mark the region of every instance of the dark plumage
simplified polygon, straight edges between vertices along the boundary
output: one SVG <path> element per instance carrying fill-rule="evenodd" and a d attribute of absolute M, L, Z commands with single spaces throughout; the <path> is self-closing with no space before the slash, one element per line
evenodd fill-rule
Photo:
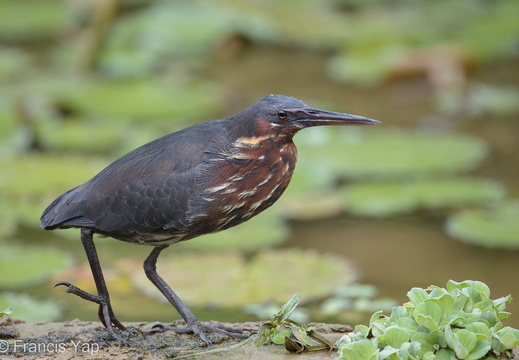
<path fill-rule="evenodd" d="M 337 113 L 307 107 L 302 101 L 286 96 L 272 95 L 266 97 L 239 113 L 229 118 L 201 123 L 163 137 L 142 146 L 118 159 L 87 182 L 61 195 L 48 206 L 41 218 L 41 226 L 46 230 L 75 227 L 82 229 L 81 235 L 98 289 L 98 295 L 89 294 L 68 283 L 58 283 L 67 286 L 67 291 L 100 304 L 100 319 L 114 336 L 118 337 L 111 324 L 124 329 L 113 314 L 92 238 L 93 232 L 121 240 L 155 247 L 145 263 L 145 272 L 187 321 L 187 329 L 174 328 L 177 332 L 190 331 L 199 335 L 206 342 L 210 342 L 201 330 L 218 331 L 232 336 L 237 334 L 230 329 L 200 323 L 156 272 L 155 264 L 160 251 L 173 243 L 229 228 L 244 222 L 272 205 L 287 187 L 295 167 L 297 153 L 292 137 L 303 128 L 322 125 L 377 124 L 375 120 L 353 115 Z"/>

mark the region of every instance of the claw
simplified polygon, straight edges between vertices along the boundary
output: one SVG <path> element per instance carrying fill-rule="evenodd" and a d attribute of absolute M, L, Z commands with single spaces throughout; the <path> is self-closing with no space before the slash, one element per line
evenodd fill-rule
<path fill-rule="evenodd" d="M 72 286 L 72 284 L 68 282 L 64 281 L 60 282 L 59 282 L 54 285 L 53 288 L 56 288 L 57 286 L 61 286 L 61 285 L 69 287 L 70 286 Z"/>
<path fill-rule="evenodd" d="M 252 332 L 252 329 L 235 328 L 221 324 L 212 324 L 200 322 L 198 322 L 184 326 L 173 326 L 165 325 L 160 323 L 153 326 L 151 330 L 146 333 L 153 334 L 172 330 L 180 334 L 196 334 L 207 346 L 212 344 L 203 331 L 217 333 L 231 338 L 244 339 L 248 338 L 251 334 L 245 334 L 244 331 Z"/>

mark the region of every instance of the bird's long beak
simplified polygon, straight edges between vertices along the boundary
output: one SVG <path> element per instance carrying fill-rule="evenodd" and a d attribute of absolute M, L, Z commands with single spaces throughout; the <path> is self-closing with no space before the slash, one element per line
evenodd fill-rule
<path fill-rule="evenodd" d="M 370 125 L 379 124 L 380 121 L 365 117 L 349 114 L 330 111 L 306 107 L 297 109 L 290 110 L 294 115 L 294 122 L 301 126 L 303 128 L 324 125 Z"/>

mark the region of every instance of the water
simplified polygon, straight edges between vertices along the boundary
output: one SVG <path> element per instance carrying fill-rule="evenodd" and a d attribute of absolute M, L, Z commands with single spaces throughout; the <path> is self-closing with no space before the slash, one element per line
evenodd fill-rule
<path fill-rule="evenodd" d="M 519 283 L 514 279 L 519 270 L 519 251 L 492 249 L 467 244 L 449 237 L 444 230 L 445 213 L 421 213 L 381 220 L 362 219 L 342 216 L 327 220 L 311 222 L 293 222 L 291 239 L 284 246 L 310 248 L 342 255 L 355 262 L 361 275 L 361 282 L 375 284 L 380 290 L 380 295 L 394 298 L 401 302 L 407 301 L 406 294 L 413 286 L 426 287 L 432 284 L 444 287 L 448 280 L 481 280 L 492 289 L 492 297 L 496 298 L 510 294 L 517 299 L 508 308 L 512 315 L 505 324 L 519 328 Z M 215 64 L 212 75 L 231 93 L 240 91 L 240 100 L 246 99 L 251 102 L 268 93 L 279 93 L 298 97 L 315 106 L 314 100 L 326 102 L 327 108 L 361 114 L 383 121 L 383 125 L 408 127 L 439 126 L 451 128 L 483 138 L 490 144 L 490 156 L 473 175 L 494 179 L 506 185 L 510 198 L 519 196 L 519 122 L 516 114 L 494 118 L 488 116 L 475 119 L 464 118 L 451 121 L 430 115 L 436 114 L 432 87 L 421 77 L 369 89 L 361 89 L 334 82 L 325 76 L 326 57 L 307 53 L 278 53 L 273 49 L 260 49 L 246 52 L 232 63 Z M 515 63 L 505 63 L 498 66 L 490 66 L 472 75 L 470 82 L 482 81 L 489 84 L 519 86 L 519 69 Z"/>
<path fill-rule="evenodd" d="M 430 285 L 445 286 L 449 279 L 458 281 L 469 280 L 477 280 L 485 282 L 491 289 L 493 298 L 498 298 L 510 294 L 518 300 L 511 303 L 507 309 L 513 315 L 505 323 L 510 326 L 519 327 L 519 284 L 512 279 L 519 269 L 518 251 L 491 249 L 470 245 L 448 237 L 443 230 L 443 219 L 428 215 L 418 216 L 414 215 L 383 220 L 352 219 L 347 217 L 342 217 L 311 223 L 297 223 L 290 241 L 285 245 L 306 248 L 317 248 L 321 251 L 339 254 L 353 261 L 361 274 L 361 282 L 373 284 L 379 288 L 380 296 L 394 298 L 400 303 L 407 302 L 406 293 L 413 287 L 426 287 Z"/>
<path fill-rule="evenodd" d="M 406 302 L 406 294 L 413 286 L 426 287 L 432 284 L 442 286 L 450 279 L 460 281 L 469 279 L 482 281 L 490 286 L 494 298 L 512 294 L 517 300 L 508 307 L 513 315 L 505 324 L 519 328 L 519 284 L 513 276 L 519 272 L 519 251 L 489 249 L 463 243 L 447 236 L 444 230 L 445 213 L 420 212 L 415 214 L 379 220 L 355 218 L 345 215 L 321 221 L 303 222 L 292 222 L 292 235 L 284 246 L 316 249 L 322 253 L 333 252 L 353 261 L 359 269 L 362 282 L 376 285 L 380 290 L 380 295 L 394 298 L 401 302 Z M 276 93 L 295 96 L 307 101 L 310 105 L 359 114 L 381 120 L 388 125 L 414 128 L 424 125 L 424 119 L 435 113 L 432 90 L 424 79 L 414 79 L 370 89 L 361 89 L 333 82 L 325 76 L 325 56 L 306 53 L 281 52 L 266 48 L 246 51 L 234 59 L 215 63 L 208 77 L 221 85 L 230 101 L 226 104 L 227 114 L 237 111 L 267 94 Z M 481 137 L 490 142 L 491 157 L 476 171 L 476 175 L 492 178 L 506 185 L 512 198 L 519 195 L 519 159 L 516 146 L 519 142 L 519 122 L 513 116 L 497 119 L 482 118 L 475 120 L 464 119 L 447 125 Z M 170 305 L 157 303 L 120 286 L 112 291 L 115 312 L 125 321 L 152 320 L 168 321 L 179 317 Z M 88 304 L 57 289 L 51 290 L 46 287 L 38 287 L 28 291 L 39 297 L 58 299 L 67 304 L 65 319 L 80 318 L 84 320 L 96 320 L 96 304 Z M 133 246 L 108 239 L 97 241 L 102 263 L 107 264 L 117 259 L 132 256 L 143 260 L 149 251 L 149 247 Z M 480 79 L 498 84 L 509 83 L 519 84 L 519 73 L 516 68 L 508 68 L 487 69 L 477 74 Z M 232 311 L 193 309 L 202 320 L 245 321 L 251 317 Z M 47 233 L 47 244 L 66 249 L 76 254 L 78 261 L 86 263 L 78 235 L 77 243 L 61 239 Z M 21 235 L 41 245 L 43 236 L 40 230 Z M 199 286 L 208 286 L 202 278 Z M 170 285 L 175 288 L 173 278 Z"/>

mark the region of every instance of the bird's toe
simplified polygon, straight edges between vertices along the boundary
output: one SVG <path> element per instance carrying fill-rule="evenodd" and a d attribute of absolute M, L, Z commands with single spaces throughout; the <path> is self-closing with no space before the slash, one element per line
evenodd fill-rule
<path fill-rule="evenodd" d="M 183 326 L 171 326 L 163 324 L 155 324 L 147 334 L 153 334 L 172 330 L 179 334 L 194 334 L 200 338 L 206 345 L 211 345 L 212 343 L 205 333 L 215 333 L 232 338 L 239 339 L 245 339 L 249 337 L 253 329 L 239 328 L 217 323 L 210 323 L 197 322 Z"/>

